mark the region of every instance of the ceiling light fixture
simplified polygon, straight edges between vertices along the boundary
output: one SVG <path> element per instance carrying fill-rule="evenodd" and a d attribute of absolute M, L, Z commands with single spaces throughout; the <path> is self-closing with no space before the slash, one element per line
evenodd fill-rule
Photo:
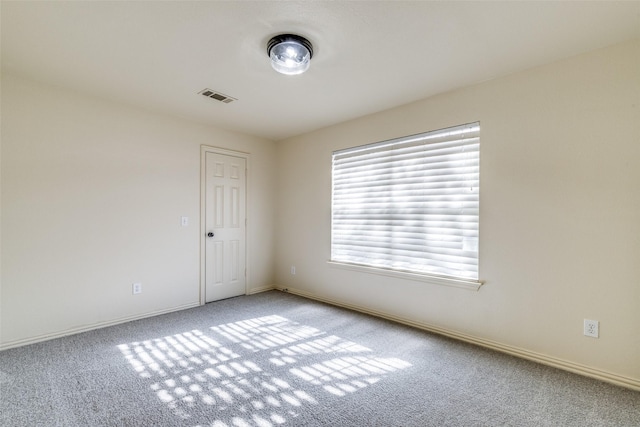
<path fill-rule="evenodd" d="M 303 73 L 309 68 L 311 59 L 313 55 L 313 46 L 306 38 L 292 34 L 281 34 L 270 39 L 267 46 L 267 54 L 270 55 L 272 68 L 283 74 L 290 75 L 295 75 Z"/>

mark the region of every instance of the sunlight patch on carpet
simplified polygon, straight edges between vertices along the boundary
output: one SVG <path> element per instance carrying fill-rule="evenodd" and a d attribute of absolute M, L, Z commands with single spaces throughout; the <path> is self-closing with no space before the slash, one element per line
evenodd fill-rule
<path fill-rule="evenodd" d="M 401 359 L 380 357 L 372 350 L 359 344 L 276 315 L 272 315 L 213 326 L 206 331 L 194 330 L 174 335 L 123 344 L 117 346 L 139 377 L 149 382 L 149 390 L 179 418 L 196 420 L 202 417 L 204 410 L 209 425 L 219 427 L 246 426 L 274 427 L 297 417 L 310 405 L 322 404 L 322 399 L 342 397 L 374 385 L 393 373 L 412 366 Z"/>

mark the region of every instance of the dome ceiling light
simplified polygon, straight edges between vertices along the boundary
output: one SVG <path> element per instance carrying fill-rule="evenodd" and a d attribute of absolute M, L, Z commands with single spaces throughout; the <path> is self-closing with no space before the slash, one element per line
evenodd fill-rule
<path fill-rule="evenodd" d="M 267 53 L 271 59 L 271 64 L 274 70 L 287 75 L 295 75 L 303 73 L 309 68 L 311 59 L 313 55 L 313 47 L 310 41 L 303 37 L 292 34 L 281 34 L 270 39 L 267 46 Z"/>

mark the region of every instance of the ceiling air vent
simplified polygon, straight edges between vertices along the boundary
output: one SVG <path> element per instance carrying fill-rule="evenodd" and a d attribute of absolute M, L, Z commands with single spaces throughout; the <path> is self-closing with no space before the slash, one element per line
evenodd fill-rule
<path fill-rule="evenodd" d="M 227 104 L 237 100 L 238 99 L 223 94 L 210 89 L 204 89 L 198 93 L 201 94 L 201 95 Z"/>

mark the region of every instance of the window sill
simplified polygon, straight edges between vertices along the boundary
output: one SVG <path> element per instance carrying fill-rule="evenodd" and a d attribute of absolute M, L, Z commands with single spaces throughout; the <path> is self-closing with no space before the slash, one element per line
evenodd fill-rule
<path fill-rule="evenodd" d="M 469 290 L 478 291 L 484 282 L 479 280 L 451 278 L 401 271 L 365 266 L 361 265 L 344 263 L 333 261 L 326 261 L 332 267 L 349 270 L 404 279 L 424 282 L 432 284 L 455 287 Z"/>

